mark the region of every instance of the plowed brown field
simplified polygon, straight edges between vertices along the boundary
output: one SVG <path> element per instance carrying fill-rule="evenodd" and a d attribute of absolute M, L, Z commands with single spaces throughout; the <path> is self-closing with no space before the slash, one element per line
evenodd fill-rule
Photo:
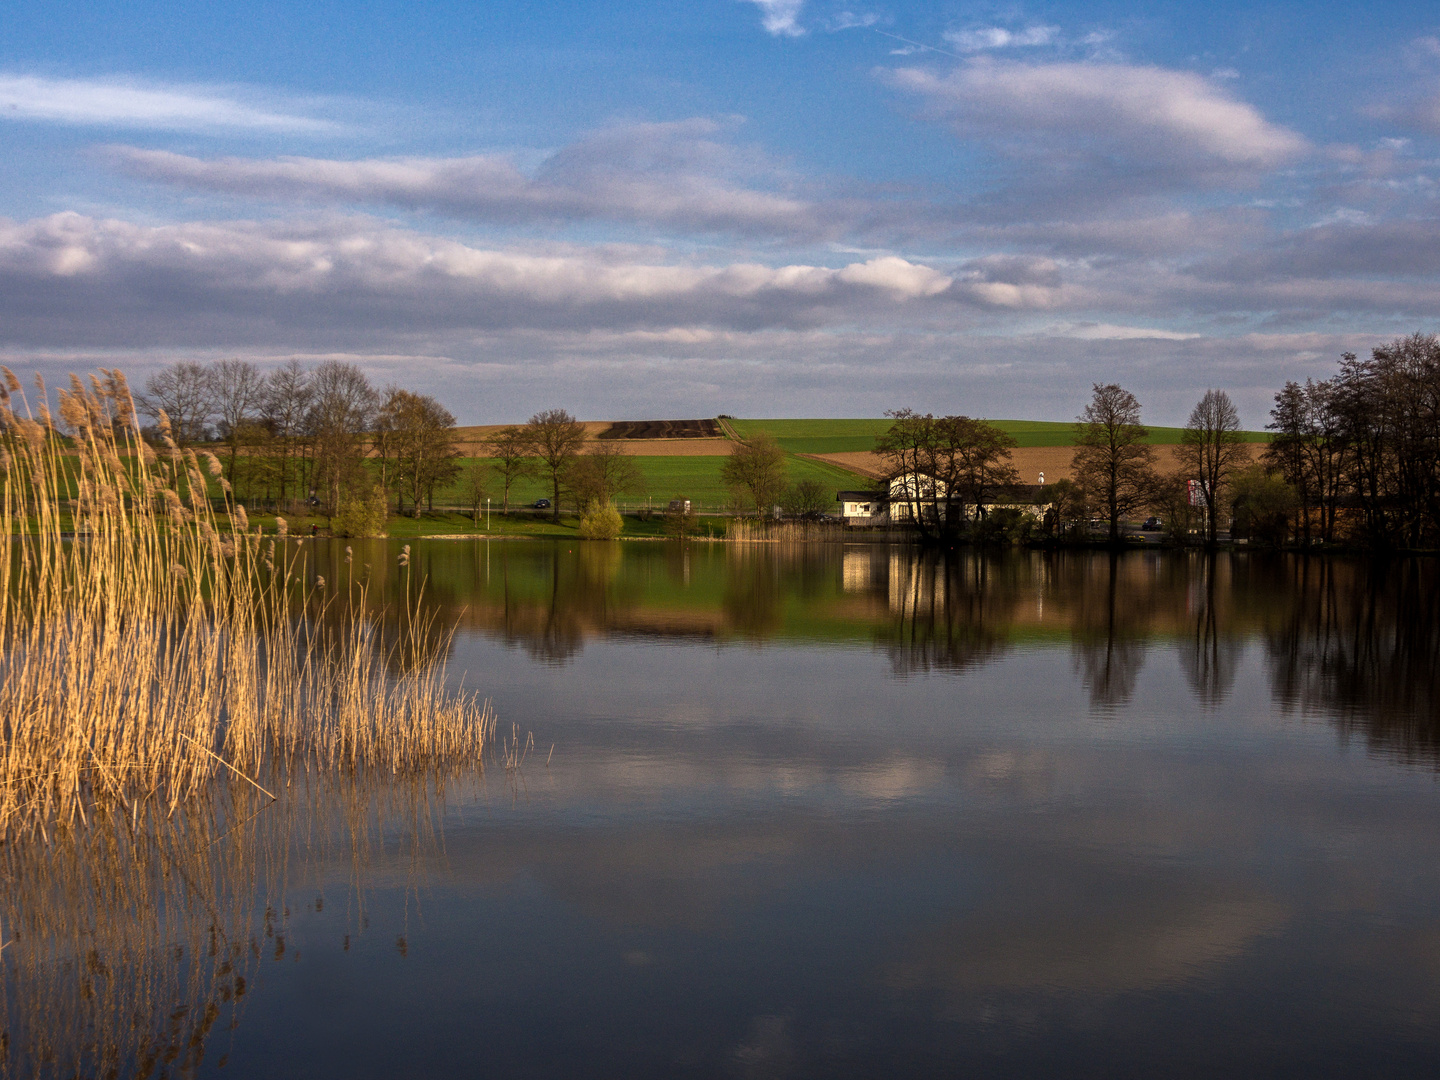
<path fill-rule="evenodd" d="M 610 428 L 599 435 L 602 440 L 698 439 L 723 438 L 723 432 L 715 419 L 695 420 L 619 421 L 613 423 Z"/>
<path fill-rule="evenodd" d="M 1071 464 L 1074 452 L 1073 447 L 1025 447 L 1012 450 L 1012 462 L 1024 483 L 1039 483 L 1039 475 L 1043 473 L 1048 484 L 1061 479 L 1073 479 Z M 872 477 L 881 475 L 884 468 L 884 460 L 872 452 L 845 452 L 809 456 L 834 463 Z M 1177 455 L 1178 447 L 1171 445 L 1155 446 L 1157 465 L 1161 472 L 1176 472 L 1179 467 Z M 1254 460 L 1264 450 L 1263 444 L 1242 444 Z"/>
<path fill-rule="evenodd" d="M 630 438 L 615 440 L 613 445 L 620 447 L 626 454 L 637 456 L 728 456 L 733 444 L 725 438 L 691 438 L 674 439 L 634 439 Z M 509 424 L 456 427 L 462 454 L 466 456 L 483 456 L 486 452 L 484 445 L 486 439 Z M 607 421 L 585 422 L 587 439 L 596 439 L 613 425 Z"/>

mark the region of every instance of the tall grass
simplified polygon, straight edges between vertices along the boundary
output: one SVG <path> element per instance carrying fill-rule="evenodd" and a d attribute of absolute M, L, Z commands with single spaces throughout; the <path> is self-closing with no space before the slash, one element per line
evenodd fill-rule
<path fill-rule="evenodd" d="M 96 807 L 121 807 L 133 817 L 155 803 L 168 815 L 223 773 L 254 777 L 267 762 L 400 771 L 459 761 L 479 764 L 495 718 L 475 695 L 447 691 L 443 664 L 432 662 L 434 630 L 418 612 L 419 590 L 412 592 L 401 641 L 384 646 L 361 586 L 350 579 L 329 583 L 309 573 L 303 541 L 263 539 L 231 497 L 217 458 L 176 447 L 163 416 L 158 451 L 139 439 L 131 396 L 118 370 L 83 383 L 75 376 L 58 398 L 69 440 L 61 439 L 42 400 L 32 412 L 14 375 L 2 368 L 6 384 L 0 403 L 0 511 L 19 535 L 0 561 L 0 836 L 83 823 Z M 224 512 L 217 515 L 207 494 L 212 483 L 222 492 Z"/>
<path fill-rule="evenodd" d="M 728 541 L 747 543 L 810 543 L 823 541 L 842 542 L 847 539 L 845 526 L 832 522 L 790 521 L 778 522 L 747 519 L 733 519 L 727 523 L 725 536 Z"/>

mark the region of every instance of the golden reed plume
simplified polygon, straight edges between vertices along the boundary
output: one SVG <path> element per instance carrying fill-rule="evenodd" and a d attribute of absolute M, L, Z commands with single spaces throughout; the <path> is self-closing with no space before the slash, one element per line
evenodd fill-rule
<path fill-rule="evenodd" d="M 298 544 L 263 540 L 234 500 L 213 456 L 179 448 L 162 423 L 159 447 L 141 440 L 130 393 L 120 371 L 104 371 L 87 386 L 77 377 L 58 395 L 63 437 L 44 406 L 29 409 L 18 381 L 8 372 L 0 417 L 0 505 L 11 541 L 0 563 L 0 842 L 17 833 L 80 825 L 99 807 L 133 816 L 158 804 L 167 816 L 222 774 L 254 775 L 275 763 L 400 771 L 464 763 L 479 765 L 495 722 L 486 702 L 446 689 L 443 663 L 386 660 L 434 656 L 432 624 L 416 610 L 404 622 L 407 639 L 384 647 L 360 584 L 319 580 Z"/>

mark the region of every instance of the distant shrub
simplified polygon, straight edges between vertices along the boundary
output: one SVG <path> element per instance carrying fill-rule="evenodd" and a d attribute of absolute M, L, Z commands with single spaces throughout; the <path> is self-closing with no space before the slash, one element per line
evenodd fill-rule
<path fill-rule="evenodd" d="M 696 516 L 691 507 L 690 500 L 678 497 L 670 501 L 669 507 L 664 516 L 664 532 L 667 537 L 680 540 L 684 540 L 695 533 L 697 524 Z"/>
<path fill-rule="evenodd" d="M 619 536 L 623 527 L 623 522 L 620 514 L 613 503 L 607 501 L 602 503 L 597 500 L 590 503 L 579 524 L 579 537 L 586 539 L 613 540 Z"/>
<path fill-rule="evenodd" d="M 998 507 L 972 523 L 970 537 L 973 543 L 999 545 L 1026 543 L 1032 538 L 1038 521 L 1032 516 L 1015 507 Z"/>
<path fill-rule="evenodd" d="M 341 537 L 380 537 L 386 535 L 385 527 L 388 517 L 388 506 L 385 492 L 378 488 L 342 493 L 332 525 L 334 535 Z"/>
<path fill-rule="evenodd" d="M 1234 476 L 1230 489 L 1232 512 L 1231 537 L 1266 546 L 1280 546 L 1287 539 L 1291 517 L 1300 507 L 1299 499 L 1293 487 L 1278 474 L 1268 472 L 1264 465 L 1258 463 Z"/>

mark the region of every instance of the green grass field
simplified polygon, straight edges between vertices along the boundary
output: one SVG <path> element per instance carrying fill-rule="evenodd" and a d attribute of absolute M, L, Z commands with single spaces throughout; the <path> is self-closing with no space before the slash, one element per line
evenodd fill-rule
<path fill-rule="evenodd" d="M 764 432 L 775 438 L 783 448 L 791 453 L 821 454 L 872 450 L 875 438 L 889 428 L 891 421 L 887 419 L 750 419 L 728 421 L 743 439 Z M 1074 427 L 1072 423 L 1017 420 L 993 420 L 993 424 L 1013 436 L 1020 447 L 1068 446 L 1073 444 Z M 1179 443 L 1182 429 L 1173 427 L 1151 427 L 1149 441 L 1157 446 Z M 1268 442 L 1271 436 L 1265 432 L 1244 432 L 1248 442 Z"/>
<path fill-rule="evenodd" d="M 720 509 L 728 502 L 728 491 L 719 477 L 725 458 L 721 456 L 636 456 L 634 460 L 644 476 L 644 489 L 620 496 L 621 506 L 633 506 L 649 499 L 652 505 L 661 509 L 674 497 L 689 498 L 696 509 Z M 827 463 L 791 457 L 786 462 L 791 484 L 807 479 L 817 480 L 833 491 L 864 486 L 867 481 L 857 474 Z M 512 505 L 527 505 L 539 498 L 551 498 L 552 492 L 546 480 L 533 477 L 520 481 L 512 491 Z M 462 487 L 458 484 L 436 495 L 436 504 L 457 505 L 462 502 Z M 492 509 L 499 506 L 499 492 L 491 481 Z M 465 458 L 460 461 L 463 470 L 468 470 L 476 458 Z"/>

